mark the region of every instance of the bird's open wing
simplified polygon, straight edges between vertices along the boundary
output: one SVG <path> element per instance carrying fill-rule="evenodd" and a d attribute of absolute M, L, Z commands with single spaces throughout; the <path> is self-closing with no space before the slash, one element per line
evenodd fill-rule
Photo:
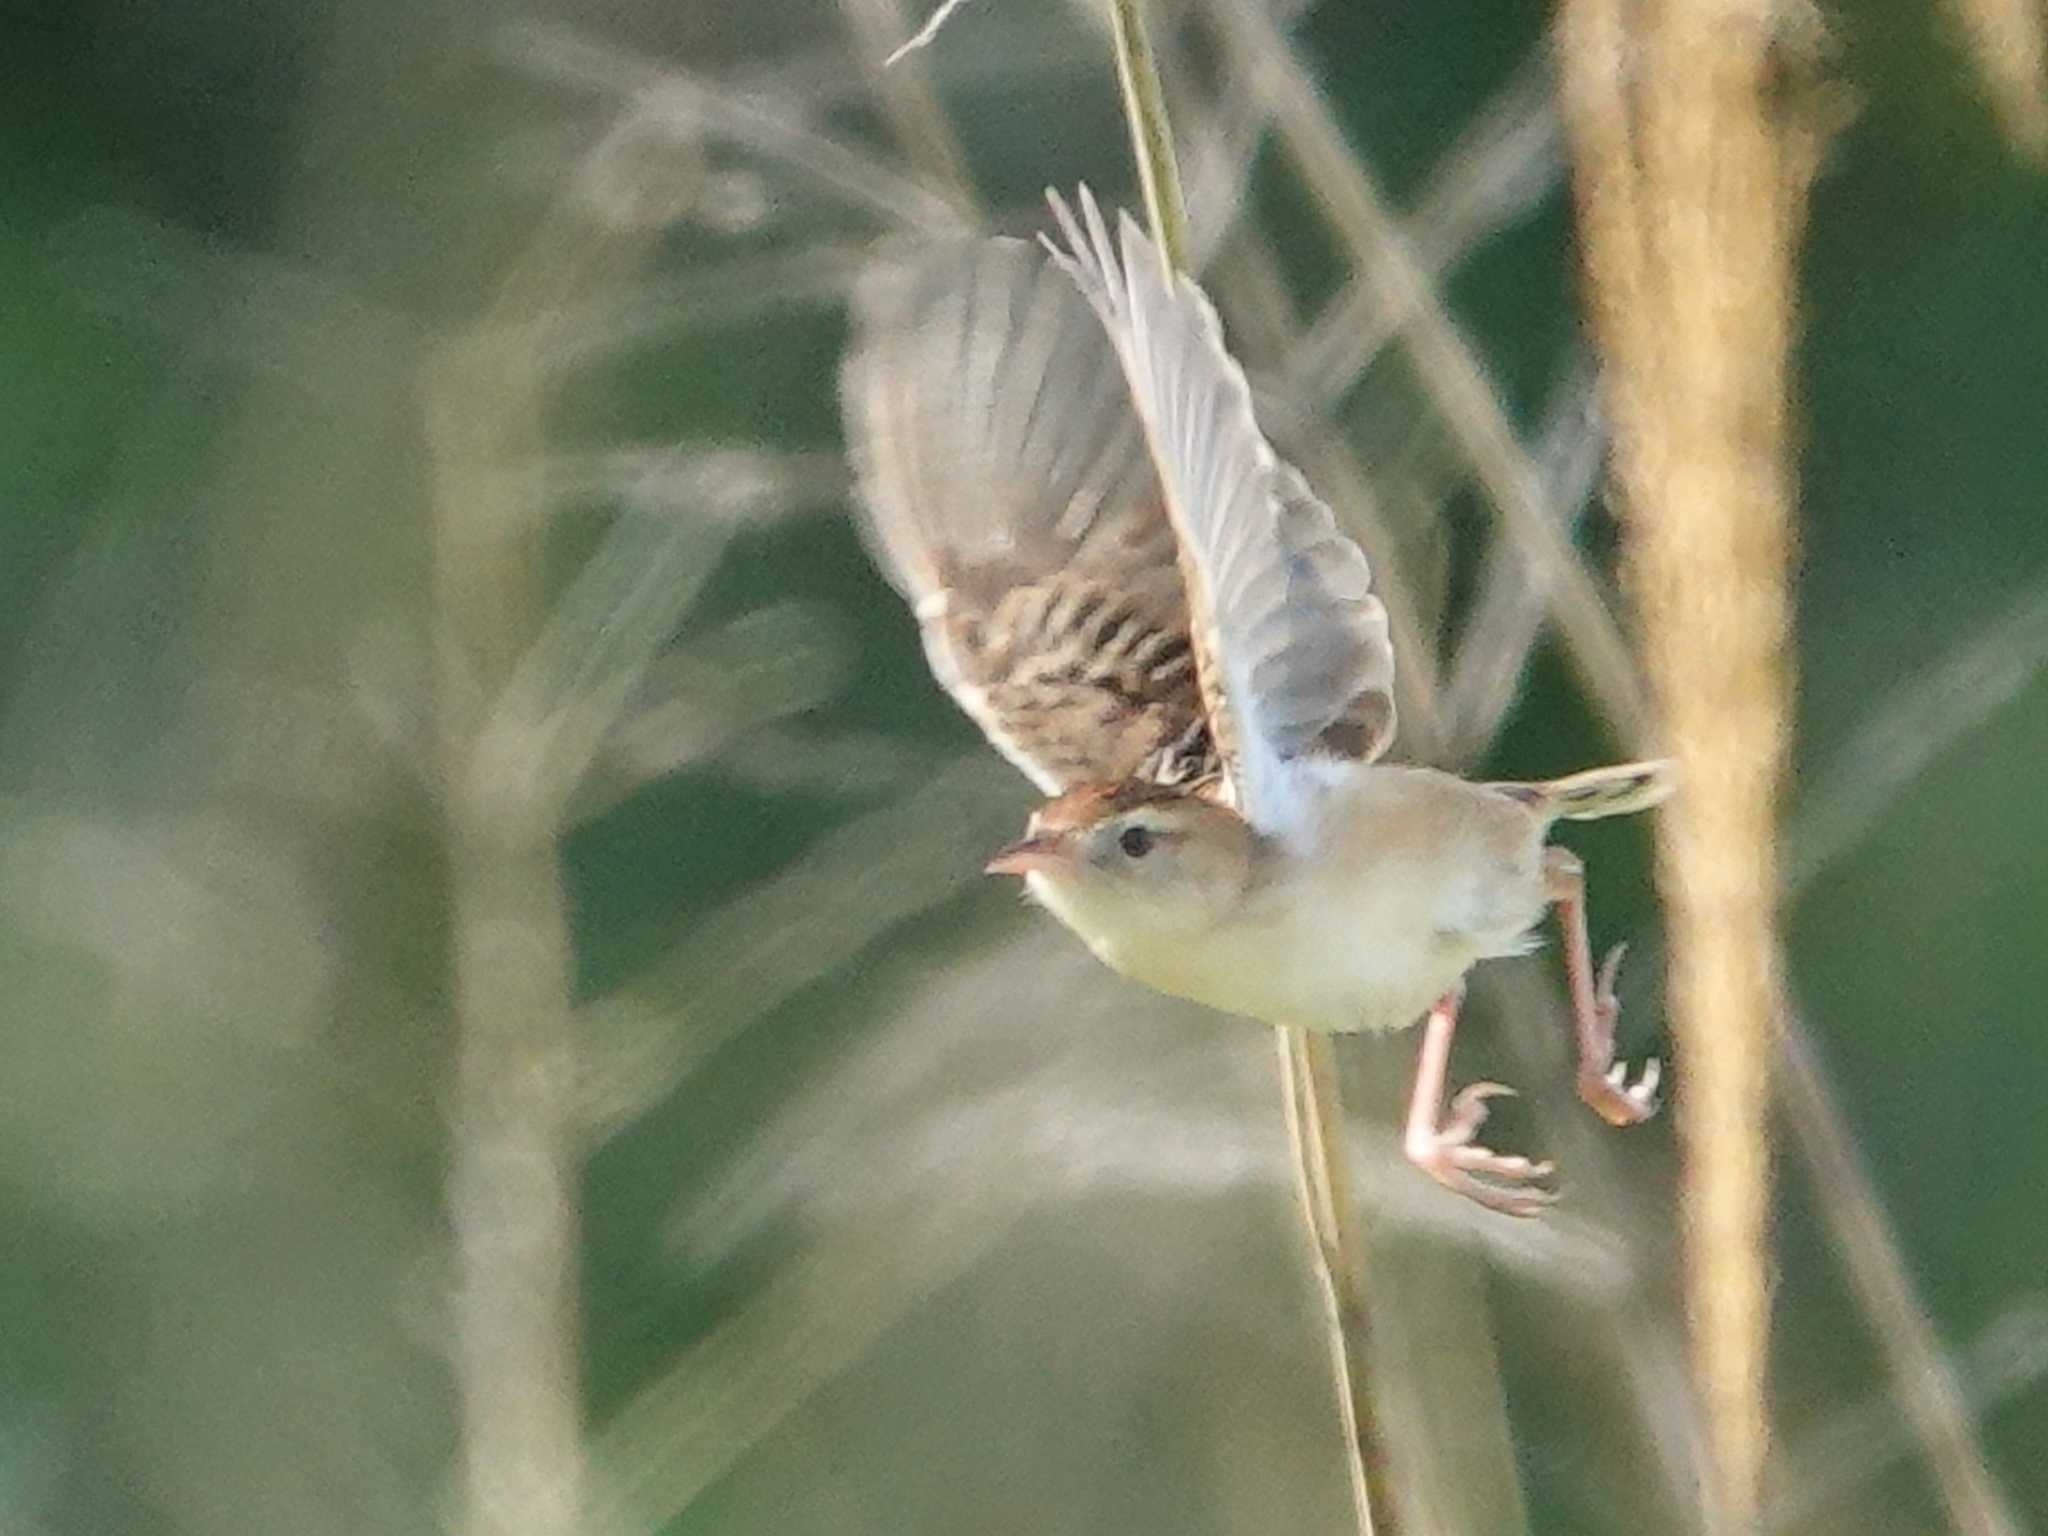
<path fill-rule="evenodd" d="M 841 375 L 842 404 L 870 549 L 916 611 L 931 669 L 995 745 L 1049 795 L 1089 782 L 1145 777 L 1173 783 L 1214 771 L 1171 526 L 1117 356 L 1088 305 L 1040 249 L 1015 239 L 953 242 L 870 270 L 855 297 L 855 336 Z"/>
<path fill-rule="evenodd" d="M 1091 194 L 1081 189 L 1079 220 L 1056 193 L 1050 196 L 1068 247 L 1047 246 L 1099 316 L 1122 363 L 1178 539 L 1200 679 L 1212 732 L 1241 814 L 1262 831 L 1282 833 L 1296 826 L 1304 803 L 1304 765 L 1316 756 L 1369 760 L 1385 749 L 1394 730 L 1393 664 L 1385 609 L 1371 591 L 1367 560 L 1294 468 L 1278 458 L 1257 426 L 1246 376 L 1226 349 L 1215 310 L 1191 279 L 1167 273 L 1157 250 L 1126 214 L 1120 220 L 1121 260 Z"/>

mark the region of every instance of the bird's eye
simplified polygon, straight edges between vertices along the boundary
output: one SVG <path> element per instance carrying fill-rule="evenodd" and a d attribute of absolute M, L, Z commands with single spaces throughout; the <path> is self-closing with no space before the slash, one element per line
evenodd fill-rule
<path fill-rule="evenodd" d="M 1118 839 L 1120 849 L 1127 856 L 1133 859 L 1143 858 L 1153 848 L 1154 838 L 1150 829 L 1140 825 L 1134 825 L 1124 829 Z"/>

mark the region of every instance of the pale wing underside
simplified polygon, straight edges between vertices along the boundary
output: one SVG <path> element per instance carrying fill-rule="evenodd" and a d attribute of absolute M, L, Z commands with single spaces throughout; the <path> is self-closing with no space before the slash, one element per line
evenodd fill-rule
<path fill-rule="evenodd" d="M 955 243 L 871 270 L 855 299 L 856 335 L 841 376 L 842 404 L 860 489 L 864 533 L 884 570 L 915 608 L 932 671 L 998 748 L 1049 795 L 1083 783 L 1147 777 L 1173 782 L 1213 770 L 1174 539 L 1120 364 L 1099 323 L 1071 284 L 1036 247 L 1010 239 Z"/>
<path fill-rule="evenodd" d="M 1048 247 L 1099 315 L 1121 359 L 1181 545 L 1180 555 L 1206 712 L 1241 814 L 1264 832 L 1294 828 L 1305 799 L 1300 764 L 1315 756 L 1369 760 L 1383 752 L 1394 732 L 1393 662 L 1384 607 L 1371 592 L 1369 564 L 1295 470 L 1277 458 L 1257 425 L 1244 372 L 1227 351 L 1215 312 L 1194 282 L 1165 274 L 1157 250 L 1127 215 L 1121 217 L 1121 262 L 1091 193 L 1080 190 L 1081 222 L 1051 193 L 1069 248 Z"/>

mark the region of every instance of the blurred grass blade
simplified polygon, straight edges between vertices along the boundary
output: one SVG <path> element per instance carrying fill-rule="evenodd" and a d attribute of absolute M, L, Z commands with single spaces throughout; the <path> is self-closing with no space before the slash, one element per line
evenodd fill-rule
<path fill-rule="evenodd" d="M 1406 223 L 1421 272 L 1438 283 L 1476 246 L 1529 214 L 1558 187 L 1562 178 L 1562 138 L 1548 62 L 1539 51 L 1531 57 L 1435 165 L 1430 182 Z M 1404 317 L 1372 269 L 1361 267 L 1317 317 L 1299 347 L 1289 351 L 1287 374 L 1291 386 L 1323 405 L 1344 395 L 1384 347 L 1396 339 Z"/>
<path fill-rule="evenodd" d="M 764 101 L 677 69 L 658 69 L 627 53 L 564 29 L 535 25 L 513 31 L 509 53 L 538 76 L 615 96 L 650 123 L 664 126 L 685 140 L 708 134 L 751 151 L 852 208 L 863 210 L 890 226 L 940 233 L 959 229 L 960 215 L 940 196 L 847 141 L 828 136 L 804 121 L 803 100 Z"/>
<path fill-rule="evenodd" d="M 1632 657 L 1603 592 L 1568 542 L 1554 513 L 1544 505 L 1541 477 L 1517 441 L 1484 363 L 1431 286 L 1428 268 L 1392 217 L 1368 168 L 1351 150 L 1325 98 L 1288 43 L 1257 8 L 1213 0 L 1209 8 L 1225 38 L 1259 71 L 1282 143 L 1362 272 L 1373 274 L 1386 290 L 1403 342 L 1435 411 L 1451 431 L 1497 513 L 1501 534 L 1515 543 L 1551 593 L 1551 618 L 1589 692 L 1628 751 L 1646 748 L 1646 707 Z"/>
<path fill-rule="evenodd" d="M 1497 540 L 1489 548 L 1477 598 L 1473 602 L 1444 693 L 1442 709 L 1447 721 L 1444 754 L 1450 763 L 1475 763 L 1516 701 L 1528 657 L 1539 640 L 1547 603 L 1538 572 L 1531 570 L 1517 548 Z M 1582 357 L 1553 391 L 1533 454 L 1545 487 L 1545 501 L 1570 529 L 1584 512 L 1597 487 L 1605 464 L 1606 434 L 1597 405 L 1594 374 Z"/>
<path fill-rule="evenodd" d="M 2017 698 L 2048 666 L 2048 580 L 2029 586 L 1994 619 L 1918 674 L 1884 693 L 1814 781 L 1817 788 L 1801 797 L 1792 825 L 1787 883 L 1790 893 L 1803 890 L 1861 842 L 1896 798 L 1964 737 Z"/>
<path fill-rule="evenodd" d="M 600 1139 L 666 1096 L 683 1077 L 761 1014 L 840 967 L 893 925 L 955 895 L 965 881 L 980 878 L 958 851 L 977 836 L 991 847 L 1014 825 L 1021 795 L 1005 810 L 1005 791 L 1015 796 L 1017 781 L 1009 767 L 973 754 L 937 772 L 911 796 L 861 818 L 809 848 L 800 864 L 753 887 L 742 899 L 701 921 L 643 981 L 583 1009 L 581 1032 L 587 1044 L 580 1098 L 585 1137 Z M 933 827 L 946 827 L 960 842 L 929 836 Z"/>
<path fill-rule="evenodd" d="M 534 802 L 566 815 L 567 803 L 628 707 L 637 688 L 712 572 L 735 525 L 713 516 L 622 514 L 554 608 L 491 711 L 477 744 L 487 774 L 528 776 Z"/>
<path fill-rule="evenodd" d="M 924 1210 L 887 1228 L 852 1223 L 816 1243 L 808 1254 L 776 1275 L 706 1339 L 680 1353 L 656 1381 L 598 1433 L 593 1452 L 595 1472 L 588 1536 L 656 1536 L 669 1529 L 695 1499 L 820 1387 L 853 1364 L 910 1311 L 956 1280 L 1024 1214 L 1019 1206 L 982 1198 Z"/>

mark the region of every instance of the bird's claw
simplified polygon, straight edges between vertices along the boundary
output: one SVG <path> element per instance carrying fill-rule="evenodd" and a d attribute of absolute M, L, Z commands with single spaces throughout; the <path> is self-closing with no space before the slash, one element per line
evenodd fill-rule
<path fill-rule="evenodd" d="M 1557 1200 L 1557 1192 L 1541 1183 L 1555 1171 L 1551 1162 L 1501 1154 L 1475 1143 L 1474 1137 L 1488 1115 L 1487 1099 L 1513 1095 L 1513 1089 L 1499 1083 L 1481 1082 L 1462 1089 L 1453 1099 L 1441 1124 L 1421 1137 L 1411 1136 L 1406 1151 L 1415 1165 L 1447 1187 L 1492 1210 L 1519 1217 L 1536 1217 Z"/>
<path fill-rule="evenodd" d="M 1631 1126 L 1652 1118 L 1659 1107 L 1658 1091 L 1661 1080 L 1661 1061 L 1649 1058 L 1631 1083 L 1627 1064 L 1613 1060 L 1613 1037 L 1620 1009 L 1615 984 L 1628 945 L 1616 944 L 1602 963 L 1593 989 L 1593 1050 L 1580 1064 L 1578 1091 L 1583 1101 L 1612 1126 Z"/>
<path fill-rule="evenodd" d="M 1516 1097 L 1517 1089 L 1496 1082 L 1482 1081 L 1468 1086 L 1455 1095 L 1439 1131 L 1439 1136 L 1453 1138 L 1461 1144 L 1469 1142 L 1489 1113 L 1486 1101 L 1494 1097 Z"/>
<path fill-rule="evenodd" d="M 1581 1099 L 1606 1121 L 1614 1126 L 1628 1126 L 1642 1123 L 1655 1115 L 1660 1105 L 1661 1060 L 1653 1057 L 1646 1060 L 1638 1076 L 1631 1083 L 1627 1062 L 1611 1062 L 1603 1072 L 1591 1064 L 1581 1072 L 1578 1088 Z"/>
<path fill-rule="evenodd" d="M 1619 1014 L 1619 1003 L 1615 985 L 1620 967 L 1628 949 L 1627 942 L 1622 942 L 1615 945 L 1605 958 L 1597 976 L 1594 993 L 1596 1014 L 1610 1040 Z"/>

